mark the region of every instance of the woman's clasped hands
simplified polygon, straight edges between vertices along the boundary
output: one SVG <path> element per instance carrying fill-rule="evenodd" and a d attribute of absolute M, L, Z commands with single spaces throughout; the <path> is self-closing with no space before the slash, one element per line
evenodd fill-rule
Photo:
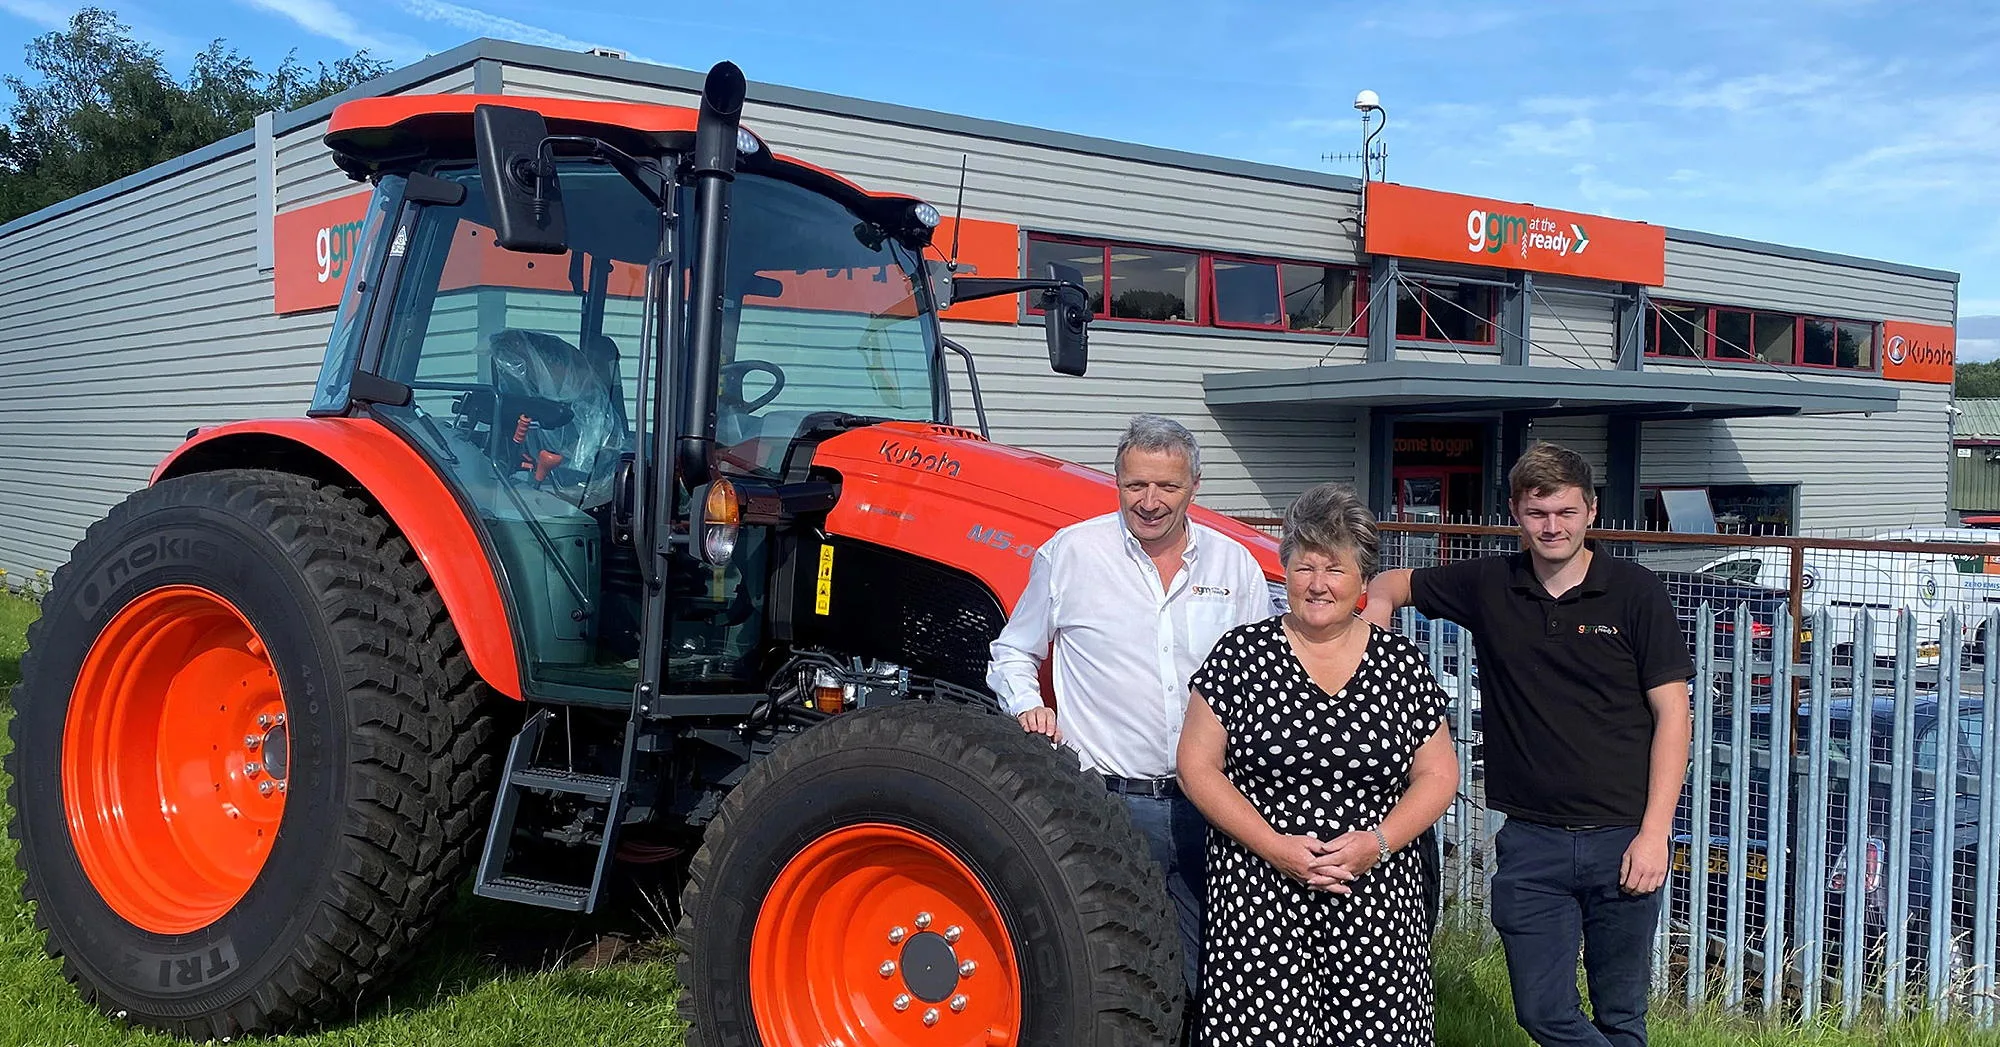
<path fill-rule="evenodd" d="M 1323 841 L 1313 834 L 1275 836 L 1265 847 L 1261 856 L 1288 877 L 1310 888 L 1337 894 L 1352 894 L 1351 882 L 1371 869 L 1378 861 L 1379 851 L 1376 839 L 1371 832 L 1355 831 L 1346 833 L 1331 841 Z"/>

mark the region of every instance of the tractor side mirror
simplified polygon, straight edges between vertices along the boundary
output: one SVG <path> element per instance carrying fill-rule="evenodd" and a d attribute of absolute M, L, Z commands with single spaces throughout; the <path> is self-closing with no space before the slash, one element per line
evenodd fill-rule
<path fill-rule="evenodd" d="M 1087 368 L 1087 328 L 1090 318 L 1089 300 L 1078 268 L 1057 263 L 1050 263 L 1050 277 L 1059 283 L 1057 287 L 1044 292 L 1045 330 L 1051 368 L 1058 373 L 1074 376 L 1083 376 Z"/>
<path fill-rule="evenodd" d="M 552 157 L 544 157 L 543 142 L 550 136 L 542 114 L 516 107 L 482 104 L 474 109 L 474 136 L 488 212 L 495 229 L 495 242 L 504 249 L 529 253 L 559 254 L 567 251 L 565 214 Z"/>

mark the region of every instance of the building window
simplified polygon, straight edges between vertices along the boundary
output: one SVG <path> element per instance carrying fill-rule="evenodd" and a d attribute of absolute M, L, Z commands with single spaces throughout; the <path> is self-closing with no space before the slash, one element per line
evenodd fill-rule
<path fill-rule="evenodd" d="M 1356 268 L 1107 242 L 1060 238 L 1031 234 L 1027 243 L 1028 275 L 1044 276 L 1051 261 L 1076 267 L 1089 291 L 1092 314 L 1101 319 L 1357 336 L 1367 333 L 1355 313 L 1361 282 Z M 1030 315 L 1040 315 L 1038 297 L 1030 293 L 1023 304 Z"/>
<path fill-rule="evenodd" d="M 1108 250 L 1103 244 L 1087 244 L 1053 240 L 1031 239 L 1028 244 L 1028 277 L 1041 277 L 1047 275 L 1049 263 L 1058 263 L 1075 267 L 1081 274 L 1083 283 L 1089 295 L 1091 313 L 1100 317 L 1104 316 L 1104 292 Z"/>
<path fill-rule="evenodd" d="M 1707 355 L 1706 311 L 1694 307 L 1671 305 L 1658 305 L 1646 328 L 1646 351 L 1648 355 L 1700 358 Z"/>
<path fill-rule="evenodd" d="M 1219 258 L 1212 261 L 1215 322 L 1221 326 L 1281 329 L 1286 325 L 1278 266 L 1273 263 Z"/>
<path fill-rule="evenodd" d="M 1645 324 L 1646 352 L 1649 356 L 1763 364 L 1872 371 L 1875 366 L 1876 323 L 1770 312 L 1655 301 Z"/>
<path fill-rule="evenodd" d="M 1332 333 L 1361 333 L 1361 327 L 1356 321 L 1355 307 L 1360 280 L 1357 271 L 1352 268 L 1288 263 L 1281 266 L 1287 324 L 1291 330 Z"/>
<path fill-rule="evenodd" d="M 1193 323 L 1197 318 L 1199 275 L 1198 255 L 1190 253 L 1114 247 L 1109 254 L 1111 293 L 1109 316 L 1115 319 Z"/>
<path fill-rule="evenodd" d="M 1759 312 L 1754 317 L 1754 340 L 1758 359 L 1768 363 L 1789 365 L 1795 362 L 1795 355 L 1797 318 L 1788 315 Z"/>
<path fill-rule="evenodd" d="M 1397 336 L 1414 340 L 1447 342 L 1462 345 L 1492 345 L 1496 339 L 1497 293 L 1489 286 L 1440 280 L 1407 280 L 1397 288 Z"/>
<path fill-rule="evenodd" d="M 1787 536 L 1794 532 L 1795 484 L 1736 484 L 1732 485 L 1663 485 L 1642 487 L 1642 511 L 1645 529 L 1686 533 L 1713 533 Z"/>

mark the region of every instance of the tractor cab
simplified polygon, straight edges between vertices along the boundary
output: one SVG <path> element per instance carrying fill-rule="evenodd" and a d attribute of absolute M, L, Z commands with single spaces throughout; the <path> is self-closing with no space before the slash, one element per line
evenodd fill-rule
<path fill-rule="evenodd" d="M 832 506 L 835 493 L 809 469 L 814 434 L 860 422 L 950 422 L 936 302 L 1041 288 L 1056 300 L 1066 284 L 1077 308 L 1050 308 L 1051 363 L 1082 371 L 1081 282 L 1075 279 L 956 281 L 923 258 L 939 213 L 915 197 L 870 192 L 810 164 L 777 155 L 734 119 L 743 86 L 718 73 L 701 109 L 516 97 L 426 96 L 360 100 L 338 109 L 327 137 L 342 168 L 377 183 L 360 274 L 344 297 L 312 412 L 334 416 L 364 411 L 390 426 L 448 479 L 484 534 L 511 605 L 525 691 L 552 700 L 623 705 L 644 680 L 669 693 L 754 693 L 765 684 L 774 531 L 764 524 Z M 656 591 L 659 642 L 648 643 L 646 600 Z M 657 646 L 663 665 L 649 673 L 646 656 Z"/>

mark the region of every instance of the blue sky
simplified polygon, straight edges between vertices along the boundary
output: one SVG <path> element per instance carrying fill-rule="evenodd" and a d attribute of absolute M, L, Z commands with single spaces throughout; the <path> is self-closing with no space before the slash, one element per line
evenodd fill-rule
<path fill-rule="evenodd" d="M 614 0 L 382 0 L 113 0 L 107 4 L 180 70 L 199 47 L 220 36 L 267 67 L 291 47 L 307 60 L 336 58 L 362 46 L 401 65 L 482 35 L 560 47 L 611 46 L 651 61 L 694 68 L 731 58 L 753 79 L 1094 135 L 1311 169 L 1355 173 L 1355 164 L 1320 157 L 1359 148 L 1356 90 L 1375 89 L 1390 112 L 1388 176 L 1394 181 L 1959 271 L 1963 354 L 2000 357 L 2000 6 L 1969 2 L 1901 3 L 1884 0 L 1569 3 L 1320 3 L 1097 0 L 1089 4 L 895 3 L 873 11 L 788 0 L 673 5 Z M 76 5 L 65 0 L 0 0 L 0 72 L 19 72 L 24 43 L 64 20 Z"/>

